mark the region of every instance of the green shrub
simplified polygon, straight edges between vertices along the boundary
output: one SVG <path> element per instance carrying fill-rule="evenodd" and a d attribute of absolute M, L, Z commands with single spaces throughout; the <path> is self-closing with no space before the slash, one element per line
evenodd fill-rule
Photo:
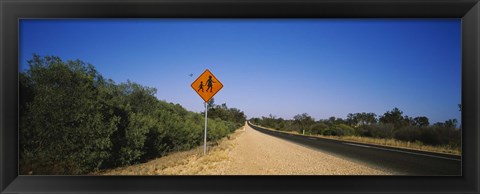
<path fill-rule="evenodd" d="M 337 131 L 338 130 L 330 129 L 325 129 L 324 131 L 323 129 L 322 135 L 329 136 L 337 136 L 339 135 Z"/>
<path fill-rule="evenodd" d="M 456 147 L 460 146 L 461 135 L 461 131 L 457 129 L 451 127 L 441 126 L 417 127 L 410 126 L 406 127 L 400 129 L 395 132 L 395 138 L 400 140 L 413 142 L 417 141 L 427 145 L 447 145 L 452 147 Z"/>
<path fill-rule="evenodd" d="M 392 124 L 385 124 L 379 123 L 381 124 L 363 125 L 359 126 L 356 130 L 356 134 L 362 136 L 366 137 L 383 138 L 391 138 L 393 137 L 394 125 Z"/>
<path fill-rule="evenodd" d="M 322 135 L 331 136 L 344 136 L 353 135 L 354 131 L 355 130 L 351 127 L 345 124 L 336 124 L 331 127 L 332 128 L 323 129 L 322 131 Z"/>
<path fill-rule="evenodd" d="M 187 111 L 180 105 L 157 100 L 155 96 L 156 89 L 147 87 L 131 82 L 116 84 L 111 80 L 106 80 L 98 73 L 92 65 L 86 64 L 78 60 L 65 62 L 56 57 L 41 57 L 36 55 L 29 61 L 30 67 L 26 72 L 21 72 L 19 77 L 20 99 L 19 107 L 20 111 L 19 133 L 20 145 L 20 174 L 85 174 L 100 169 L 128 165 L 164 155 L 173 151 L 190 149 L 203 143 L 204 117 L 200 114 Z M 226 136 L 245 123 L 245 115 L 240 110 L 233 108 L 228 109 L 225 104 L 224 110 L 216 112 L 215 119 L 209 119 L 209 130 L 208 139 L 214 141 Z"/>
<path fill-rule="evenodd" d="M 355 134 L 354 133 L 354 129 L 351 127 L 345 124 L 338 124 L 340 125 L 335 125 L 335 129 L 337 130 L 339 135 L 342 136 L 346 136 Z"/>
<path fill-rule="evenodd" d="M 101 77 L 92 66 L 79 61 L 70 61 L 64 62 L 56 57 L 49 57 L 41 58 L 36 55 L 29 61 L 30 69 L 26 72 L 22 72 L 20 78 L 21 85 L 29 85 L 28 91 L 21 91 L 22 96 L 28 94 L 32 96 L 22 97 L 31 100 L 24 102 L 20 119 L 20 129 L 19 133 L 20 143 L 20 158 L 21 162 L 20 173 L 25 174 L 31 171 L 36 174 L 82 174 L 99 168 L 110 155 L 111 144 L 110 135 L 117 130 L 118 117 L 107 116 L 101 112 L 102 104 L 96 99 L 101 82 Z"/>
<path fill-rule="evenodd" d="M 326 124 L 322 123 L 316 123 L 314 124 L 310 127 L 309 133 L 310 132 L 312 134 L 322 134 L 322 130 L 323 132 L 326 128 L 327 129 L 328 126 Z"/>
<path fill-rule="evenodd" d="M 422 128 L 418 127 L 405 127 L 396 131 L 395 130 L 394 138 L 399 140 L 412 142 L 419 141 L 420 141 L 422 132 Z"/>

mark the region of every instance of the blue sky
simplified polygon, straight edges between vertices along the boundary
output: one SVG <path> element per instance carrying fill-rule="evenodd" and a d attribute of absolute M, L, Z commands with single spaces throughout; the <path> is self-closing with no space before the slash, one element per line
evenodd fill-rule
<path fill-rule="evenodd" d="M 454 118 L 460 121 L 460 113 L 457 106 L 461 101 L 461 19 L 251 19 L 90 19 L 20 20 L 20 70 L 28 69 L 27 60 L 34 54 L 60 56 L 63 60 L 79 59 L 95 66 L 104 77 L 113 79 L 118 84 L 128 79 L 143 85 L 157 88 L 157 99 L 180 104 L 189 110 L 197 112 L 203 111 L 203 101 L 189 85 L 207 68 L 223 83 L 224 88 L 215 95 L 216 104 L 226 103 L 230 107 L 240 108 L 249 118 L 272 115 L 288 119 L 297 114 L 307 113 L 317 119 L 325 119 L 331 116 L 345 118 L 348 113 L 371 112 L 381 115 L 396 106 L 408 116 L 428 116 L 431 123 Z"/>

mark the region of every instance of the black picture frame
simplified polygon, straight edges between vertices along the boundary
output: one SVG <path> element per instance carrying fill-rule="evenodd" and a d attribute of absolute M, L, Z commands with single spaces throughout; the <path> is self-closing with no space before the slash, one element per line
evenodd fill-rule
<path fill-rule="evenodd" d="M 298 0 L 180 0 L 127 0 L 123 1 L 93 0 L 40 0 L 36 1 L 24 0 L 0 0 L 1 47 L 0 62 L 0 193 L 110 193 L 126 192 L 151 193 L 242 193 L 246 192 L 261 193 L 423 193 L 479 193 L 479 118 L 480 105 L 479 100 L 480 76 L 480 5 L 478 0 Z M 18 58 L 18 23 L 20 18 L 462 18 L 462 124 L 463 128 L 462 139 L 462 176 L 18 176 L 18 169 Z"/>

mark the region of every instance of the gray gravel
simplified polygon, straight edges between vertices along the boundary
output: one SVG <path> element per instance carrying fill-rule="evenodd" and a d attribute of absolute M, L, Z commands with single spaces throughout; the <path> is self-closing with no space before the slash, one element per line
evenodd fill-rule
<path fill-rule="evenodd" d="M 168 155 L 145 163 L 93 173 L 93 174 L 110 175 L 387 175 L 391 173 L 371 168 L 361 164 L 340 158 L 295 144 L 288 141 L 276 138 L 256 131 L 246 125 L 243 129 L 239 129 L 228 138 L 223 139 L 218 146 L 210 147 L 207 156 L 203 155 L 203 146 L 189 151 L 173 153 Z"/>
<path fill-rule="evenodd" d="M 361 164 L 343 159 L 314 150 L 280 139 L 261 133 L 251 128 L 246 125 L 243 132 L 238 137 L 231 141 L 233 145 L 227 150 L 228 156 L 226 160 L 221 162 L 221 165 L 216 165 L 216 168 L 210 169 L 214 172 L 204 172 L 210 174 L 243 175 L 389 175 L 391 173 L 371 168 Z"/>

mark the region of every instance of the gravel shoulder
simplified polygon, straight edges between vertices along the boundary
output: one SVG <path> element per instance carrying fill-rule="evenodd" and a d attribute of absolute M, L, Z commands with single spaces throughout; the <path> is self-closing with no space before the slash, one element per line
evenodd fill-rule
<path fill-rule="evenodd" d="M 105 175 L 388 175 L 392 173 L 378 169 L 374 169 L 368 166 L 304 147 L 285 140 L 279 139 L 259 132 L 246 125 L 237 130 L 227 138 L 222 139 L 217 146 L 211 148 L 206 156 L 203 156 L 203 147 L 184 152 L 179 152 L 141 164 L 95 173 Z"/>

